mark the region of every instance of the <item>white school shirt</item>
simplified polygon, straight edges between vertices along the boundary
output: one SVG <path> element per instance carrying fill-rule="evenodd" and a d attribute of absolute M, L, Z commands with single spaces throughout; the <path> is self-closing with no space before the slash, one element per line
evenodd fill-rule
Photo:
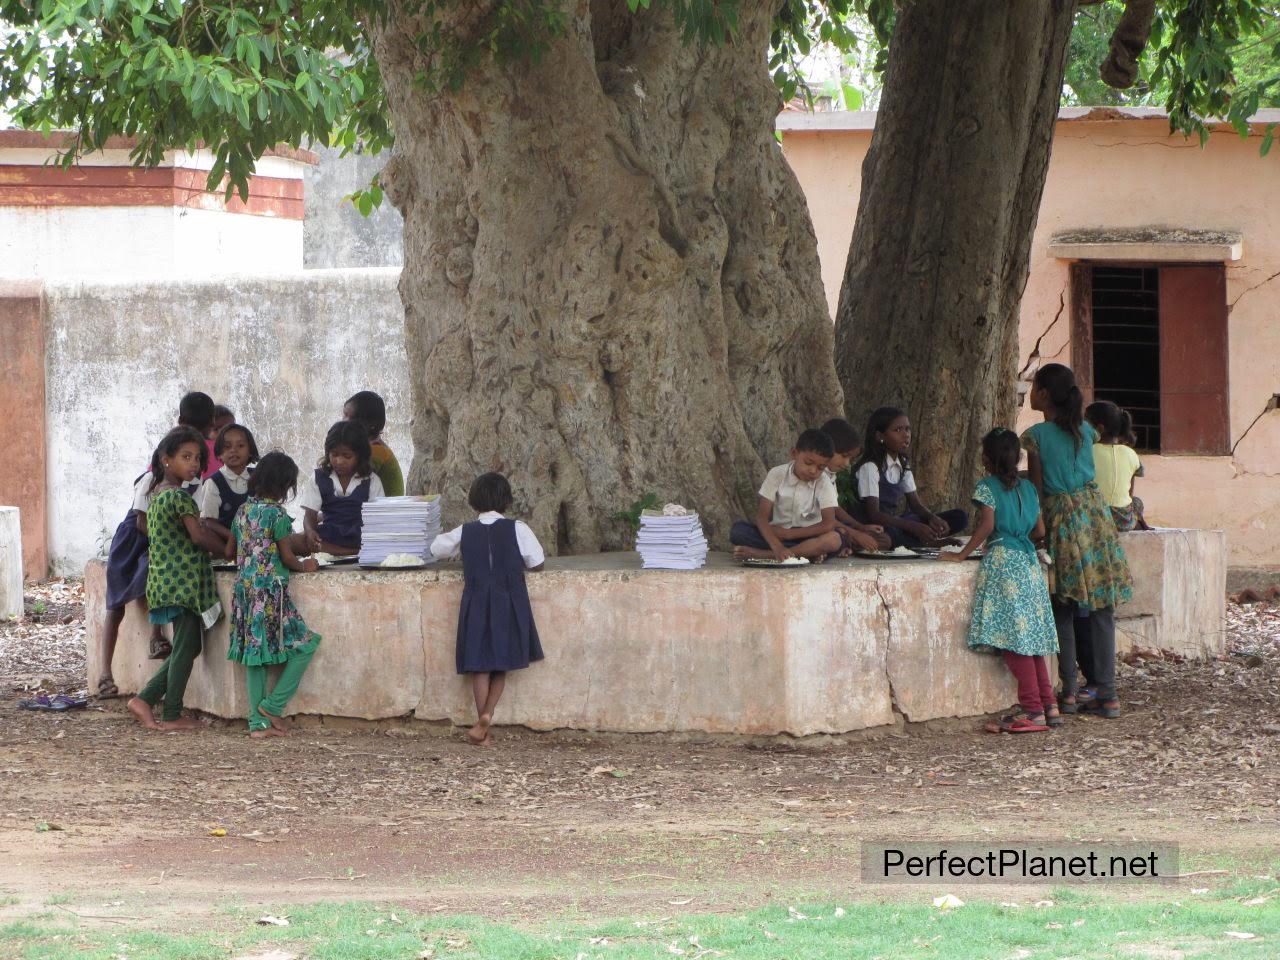
<path fill-rule="evenodd" d="M 869 497 L 880 498 L 880 470 L 874 462 L 867 462 L 858 469 L 856 476 L 858 497 L 862 499 Z M 884 473 L 886 481 L 893 484 L 903 481 L 903 494 L 916 492 L 916 487 L 911 469 L 904 469 L 897 456 L 890 455 L 886 459 Z"/>
<path fill-rule="evenodd" d="M 211 477 L 203 482 L 199 491 L 200 518 L 217 519 L 221 505 L 221 493 Z M 217 472 L 221 473 L 226 480 L 232 492 L 239 495 L 247 494 L 250 472 L 247 466 L 244 473 L 236 475 L 225 463 Z"/>
<path fill-rule="evenodd" d="M 135 483 L 133 487 L 133 497 L 130 509 L 143 513 L 147 513 L 151 497 L 151 487 L 154 477 L 148 472 L 142 475 Z"/>
<path fill-rule="evenodd" d="M 534 533 L 523 521 L 515 520 L 515 529 L 517 544 L 527 569 L 537 567 L 545 561 L 545 553 Z M 433 541 L 430 548 L 432 555 L 440 560 L 458 559 L 461 555 L 461 543 L 463 526 L 459 525 L 449 532 L 440 534 Z M 492 511 L 479 514 L 477 518 L 482 524 L 489 525 L 504 518 L 503 514 Z"/>
<path fill-rule="evenodd" d="M 306 483 L 298 501 L 298 506 L 302 509 L 310 509 L 318 512 L 322 512 L 322 497 L 313 472 Z M 342 487 L 337 477 L 332 475 L 335 497 L 344 497 L 355 491 L 365 478 L 353 474 L 346 488 Z M 370 501 L 383 498 L 385 494 L 382 483 L 376 474 L 372 474 L 368 477 L 370 481 L 369 496 Z"/>
<path fill-rule="evenodd" d="M 801 481 L 794 473 L 793 463 L 789 462 L 770 469 L 759 491 L 759 496 L 773 503 L 771 524 L 786 528 L 796 528 L 816 525 L 822 521 L 822 509 L 835 508 L 838 504 L 838 495 L 833 475 L 824 469 L 817 480 L 810 482 Z"/>

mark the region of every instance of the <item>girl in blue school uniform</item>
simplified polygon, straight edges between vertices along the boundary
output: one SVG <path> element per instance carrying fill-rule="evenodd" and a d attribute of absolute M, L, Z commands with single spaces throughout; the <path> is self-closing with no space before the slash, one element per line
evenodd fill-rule
<path fill-rule="evenodd" d="M 249 481 L 253 468 L 260 458 L 255 439 L 247 427 L 232 422 L 219 431 L 214 448 L 214 454 L 221 462 L 221 467 L 203 482 L 198 499 L 201 505 L 200 514 L 203 525 L 220 539 L 224 545 L 230 540 L 232 523 L 237 511 L 249 498 Z"/>
<path fill-rule="evenodd" d="M 974 532 L 960 553 L 940 555 L 940 561 L 962 561 L 985 542 L 986 546 L 978 576 L 967 642 L 971 650 L 999 653 L 1017 682 L 1021 710 L 985 727 L 988 732 L 1020 734 L 1045 731 L 1063 723 L 1045 658 L 1059 649 L 1048 590 L 1033 541 L 1042 538 L 1045 532 L 1036 487 L 1019 477 L 1020 448 L 1017 433 L 997 427 L 982 440 L 982 463 L 988 475 L 978 483 L 971 498 L 978 511 Z"/>
<path fill-rule="evenodd" d="M 854 513 L 862 523 L 882 526 L 894 547 L 934 545 L 964 530 L 969 521 L 964 510 L 946 510 L 936 514 L 927 508 L 919 498 L 908 458 L 911 441 L 911 426 L 906 413 L 899 408 L 885 406 L 874 411 L 868 421 L 862 453 L 854 472 L 858 500 Z"/>
<path fill-rule="evenodd" d="M 535 535 L 525 523 L 504 517 L 514 502 L 508 479 L 494 472 L 476 478 L 467 497 L 478 518 L 436 538 L 431 547 L 434 557 L 443 560 L 461 557 L 464 565 L 464 590 L 460 606 L 456 652 L 457 673 L 470 676 L 478 721 L 466 734 L 472 745 L 491 745 L 491 723 L 509 671 L 523 669 L 544 658 L 525 583 L 525 571 L 543 570 L 545 555 Z"/>
<path fill-rule="evenodd" d="M 371 464 L 371 446 L 366 428 L 356 420 L 335 422 L 326 436 L 323 458 L 299 501 L 304 513 L 304 529 L 309 552 L 323 552 L 338 556 L 351 556 L 360 553 L 363 504 L 384 497 L 384 489 Z"/>

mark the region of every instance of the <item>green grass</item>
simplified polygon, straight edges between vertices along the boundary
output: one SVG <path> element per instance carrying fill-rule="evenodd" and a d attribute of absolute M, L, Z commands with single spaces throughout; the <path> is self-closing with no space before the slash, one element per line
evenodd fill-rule
<path fill-rule="evenodd" d="M 1182 887 L 1117 896 L 1071 890 L 1055 893 L 1052 906 L 1036 908 L 1026 897 L 1018 908 L 1003 906 L 994 895 L 974 895 L 964 907 L 944 912 L 931 906 L 932 891 L 912 891 L 890 904 L 848 903 L 843 906 L 800 904 L 733 915 L 655 916 L 587 923 L 510 924 L 473 917 L 415 913 L 397 906 L 365 903 L 308 905 L 268 912 L 289 917 L 288 927 L 262 927 L 253 922 L 262 914 L 236 908 L 197 918 L 170 917 L 171 930 L 147 930 L 44 915 L 0 927 L 0 956 L 24 960 L 117 960 L 220 960 L 281 949 L 311 960 L 412 960 L 422 955 L 438 960 L 509 958 L 516 960 L 780 960 L 851 960 L 933 958 L 952 960 L 1083 958 L 1272 958 L 1280 949 L 1280 899 L 1274 882 L 1252 881 L 1197 895 Z M 1256 940 L 1242 941 L 1226 937 L 1227 930 L 1253 933 Z M 1246 906 L 1249 898 L 1272 896 L 1262 905 Z"/>

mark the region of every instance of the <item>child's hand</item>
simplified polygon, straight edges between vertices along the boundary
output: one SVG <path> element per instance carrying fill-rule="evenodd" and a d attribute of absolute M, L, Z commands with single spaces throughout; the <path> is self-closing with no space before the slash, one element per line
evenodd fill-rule
<path fill-rule="evenodd" d="M 849 529 L 847 534 L 857 548 L 867 551 L 876 551 L 878 548 L 876 538 L 868 533 L 859 530 Z"/>
<path fill-rule="evenodd" d="M 950 527 L 948 523 L 936 515 L 932 515 L 928 521 L 928 525 L 931 530 L 936 536 L 941 537 L 948 535 L 950 532 Z"/>
<path fill-rule="evenodd" d="M 948 562 L 959 562 L 964 559 L 960 552 L 940 552 L 937 558 L 939 561 Z"/>
<path fill-rule="evenodd" d="M 795 554 L 790 550 L 784 547 L 781 547 L 773 551 L 774 559 L 780 562 L 795 558 Z"/>
<path fill-rule="evenodd" d="M 300 568 L 302 572 L 317 572 L 320 568 L 318 562 L 313 558 L 308 558 L 300 562 Z"/>
<path fill-rule="evenodd" d="M 871 534 L 877 535 L 886 533 L 883 526 L 874 524 L 862 524 L 858 529 Z"/>
<path fill-rule="evenodd" d="M 322 541 L 317 531 L 310 531 L 306 533 L 306 545 L 309 552 L 314 553 L 320 551 Z"/>
<path fill-rule="evenodd" d="M 909 521 L 906 527 L 906 532 L 922 542 L 926 543 L 937 538 L 936 532 L 927 524 L 919 522 Z"/>

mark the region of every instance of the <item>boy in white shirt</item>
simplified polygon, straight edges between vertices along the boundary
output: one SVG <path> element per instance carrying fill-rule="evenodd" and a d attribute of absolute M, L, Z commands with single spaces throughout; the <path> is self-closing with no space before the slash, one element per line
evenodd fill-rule
<path fill-rule="evenodd" d="M 770 470 L 760 490 L 755 521 L 737 521 L 729 532 L 735 559 L 774 559 L 780 561 L 794 557 L 804 557 L 816 562 L 842 549 L 843 541 L 834 515 L 838 505 L 835 483 L 826 469 L 834 453 L 831 438 L 819 430 L 809 429 L 801 434 L 791 452 L 791 460 Z"/>

